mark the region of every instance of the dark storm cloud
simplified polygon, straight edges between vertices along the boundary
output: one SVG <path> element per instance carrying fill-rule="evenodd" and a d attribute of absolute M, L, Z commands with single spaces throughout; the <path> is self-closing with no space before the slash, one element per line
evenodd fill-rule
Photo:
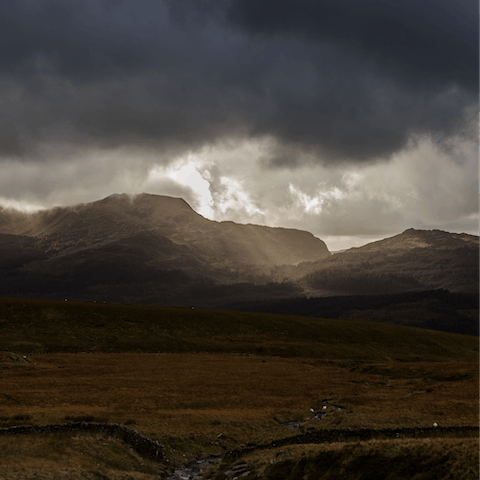
<path fill-rule="evenodd" d="M 298 0 L 294 2 L 287 0 L 232 0 L 226 11 L 226 17 L 229 23 L 253 34 L 269 36 L 289 36 L 332 45 L 343 51 L 373 62 L 381 69 L 411 84 L 421 87 L 455 83 L 474 91 L 478 91 L 478 29 L 477 25 L 478 3 L 471 0 L 424 0 L 420 1 L 376 0 L 361 2 L 354 0 L 321 1 L 315 0 Z"/>
<path fill-rule="evenodd" d="M 170 26 L 168 14 L 160 2 L 123 2 L 114 4 L 105 2 L 47 2 L 21 2 L 4 7 L 0 29 L 0 43 L 3 47 L 0 76 L 20 100 L 13 105 L 4 94 L 2 127 L 0 131 L 0 149 L 6 155 L 35 156 L 35 150 L 41 141 L 48 142 L 60 134 L 65 142 L 113 147 L 121 145 L 142 144 L 159 149 L 180 144 L 188 149 L 222 136 L 244 131 L 249 119 L 249 86 L 237 86 L 237 66 L 231 55 L 235 47 L 228 49 L 216 43 L 217 38 L 199 30 L 192 31 Z"/>
<path fill-rule="evenodd" d="M 269 136 L 277 140 L 266 161 L 271 164 L 296 165 L 299 151 L 326 163 L 338 160 L 373 160 L 387 158 L 404 147 L 414 134 L 447 135 L 462 125 L 464 106 L 477 102 L 478 57 L 477 12 L 472 2 L 453 1 L 402 3 L 387 1 L 352 2 L 243 0 L 227 2 L 93 1 L 23 1 L 0 5 L 0 100 L 1 104 L 0 155 L 7 157 L 41 158 L 41 144 L 63 143 L 111 148 L 134 146 L 161 150 L 188 151 L 224 138 Z"/>
<path fill-rule="evenodd" d="M 161 55 L 155 55 L 151 48 L 146 48 L 149 42 L 154 42 L 158 37 L 158 31 L 162 30 L 165 13 L 159 4 L 153 2 L 143 3 L 144 9 L 137 10 L 134 5 L 107 1 L 91 2 L 55 1 L 50 0 L 36 1 L 23 1 L 2 4 L 2 14 L 0 18 L 0 38 L 2 51 L 0 67 L 3 72 L 21 75 L 50 71 L 64 77 L 72 78 L 78 81 L 122 74 L 145 68 L 151 62 L 161 59 Z"/>

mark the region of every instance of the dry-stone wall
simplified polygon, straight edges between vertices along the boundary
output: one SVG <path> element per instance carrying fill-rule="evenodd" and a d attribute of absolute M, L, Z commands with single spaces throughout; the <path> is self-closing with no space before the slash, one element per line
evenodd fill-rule
<path fill-rule="evenodd" d="M 115 436 L 131 446 L 136 451 L 143 456 L 160 460 L 165 458 L 165 454 L 164 447 L 156 441 L 152 440 L 136 431 L 121 425 L 115 424 L 92 422 L 71 422 L 73 423 L 42 425 L 23 425 L 0 428 L 0 435 L 32 434 L 39 433 L 78 432 L 88 432 L 101 433 L 110 436 Z"/>
<path fill-rule="evenodd" d="M 226 452 L 223 456 L 237 458 L 253 450 L 272 448 L 294 444 L 339 442 L 351 440 L 354 441 L 364 441 L 372 439 L 419 438 L 444 437 L 451 436 L 478 436 L 480 432 L 480 428 L 473 426 L 456 426 L 434 427 L 424 427 L 420 426 L 412 428 L 361 429 L 345 428 L 326 430 L 318 430 L 310 431 L 300 435 L 292 436 L 270 442 L 269 444 L 259 445 L 248 445 Z"/>

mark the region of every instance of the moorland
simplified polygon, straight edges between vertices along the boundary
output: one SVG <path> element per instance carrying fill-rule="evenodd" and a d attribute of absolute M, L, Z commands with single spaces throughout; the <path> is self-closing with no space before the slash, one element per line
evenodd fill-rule
<path fill-rule="evenodd" d="M 8 298 L 1 298 L 0 303 L 0 478 L 4 479 L 106 478 L 111 479 L 194 478 L 195 466 L 211 464 L 200 474 L 205 478 L 288 479 L 315 478 L 321 473 L 325 479 L 478 478 L 478 337 L 360 320 L 328 319 L 217 310 Z M 109 426 L 127 429 L 161 445 L 156 457 L 148 454 Z M 17 435 L 19 425 L 51 425 L 53 429 Z"/>

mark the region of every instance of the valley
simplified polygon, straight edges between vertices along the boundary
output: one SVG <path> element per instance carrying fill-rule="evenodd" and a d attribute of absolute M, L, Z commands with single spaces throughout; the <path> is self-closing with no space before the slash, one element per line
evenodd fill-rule
<path fill-rule="evenodd" d="M 226 478 L 265 479 L 316 479 L 320 471 L 326 480 L 403 479 L 419 472 L 423 479 L 478 478 L 479 369 L 478 344 L 478 236 L 410 229 L 386 239 L 331 255 L 325 243 L 306 231 L 210 221 L 195 213 L 183 199 L 144 194 L 136 196 L 116 195 L 91 203 L 28 214 L 0 209 L 0 477 L 5 480 L 120 479 L 222 480 Z"/>

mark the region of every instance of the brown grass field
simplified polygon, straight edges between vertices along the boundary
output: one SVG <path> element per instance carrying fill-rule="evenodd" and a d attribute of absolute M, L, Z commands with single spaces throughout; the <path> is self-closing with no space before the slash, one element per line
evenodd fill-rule
<path fill-rule="evenodd" d="M 363 480 L 382 479 L 386 480 L 425 479 L 452 479 L 471 480 L 478 479 L 478 438 L 438 439 L 426 439 L 372 440 L 364 442 L 292 445 L 287 447 L 257 451 L 242 458 L 242 462 L 247 464 L 248 480 L 273 479 L 303 480 Z M 224 480 L 227 464 L 221 464 L 209 470 L 212 480 Z"/>
<path fill-rule="evenodd" d="M 86 420 L 125 425 L 164 445 L 168 461 L 154 461 L 142 457 L 118 439 L 90 433 L 39 434 L 26 436 L 0 436 L 0 479 L 12 480 L 30 478 L 54 479 L 59 478 L 158 478 L 157 469 L 168 470 L 191 459 L 221 453 L 248 443 L 263 444 L 313 429 L 408 427 L 425 426 L 479 426 L 478 338 L 361 322 L 341 322 L 266 316 L 247 317 L 249 322 L 257 321 L 258 339 L 245 339 L 245 313 L 237 318 L 238 326 L 214 330 L 212 323 L 202 324 L 202 315 L 189 318 L 192 327 L 186 342 L 184 322 L 176 328 L 171 322 L 168 334 L 175 348 L 187 352 L 61 353 L 44 353 L 51 350 L 70 349 L 64 331 L 78 331 L 78 319 L 70 317 L 66 324 L 52 301 L 47 308 L 53 323 L 42 320 L 43 311 L 31 306 L 27 317 L 3 318 L 0 357 L 0 428 L 21 424 L 54 424 Z M 406 470 L 414 457 L 431 473 L 433 464 L 441 463 L 444 469 L 435 476 L 417 478 L 478 478 L 478 438 L 461 438 L 374 440 L 363 442 L 288 446 L 289 458 L 272 449 L 249 454 L 242 460 L 251 464 L 251 473 L 244 478 L 314 478 L 315 468 L 325 473 L 325 478 L 391 478 L 373 475 L 376 457 L 377 467 L 398 461 Z M 154 323 L 128 332 L 136 350 L 143 330 L 146 345 L 152 345 L 152 330 L 159 328 L 161 313 L 159 309 Z M 286 324 L 295 331 L 295 322 L 304 327 L 309 321 L 312 334 L 302 339 L 300 328 L 295 338 L 284 334 Z M 119 345 L 118 324 L 99 321 L 96 332 L 115 331 Z M 357 458 L 363 458 L 370 476 L 355 476 Z M 222 471 L 230 466 L 226 461 L 208 474 L 213 478 L 224 478 Z M 301 431 L 284 428 L 280 423 L 302 419 Z M 33 329 L 33 323 L 43 332 L 35 338 L 18 334 Z M 324 418 L 313 420 L 311 410 L 326 413 Z M 284 352 L 284 357 L 265 353 L 268 349 Z M 343 475 L 338 477 L 334 465 L 344 465 Z M 317 335 L 315 328 L 321 328 L 322 342 L 311 338 Z M 211 330 L 215 333 L 202 336 L 194 333 Z M 262 330 L 271 332 L 264 340 Z M 409 335 L 413 346 L 407 349 Z"/>

